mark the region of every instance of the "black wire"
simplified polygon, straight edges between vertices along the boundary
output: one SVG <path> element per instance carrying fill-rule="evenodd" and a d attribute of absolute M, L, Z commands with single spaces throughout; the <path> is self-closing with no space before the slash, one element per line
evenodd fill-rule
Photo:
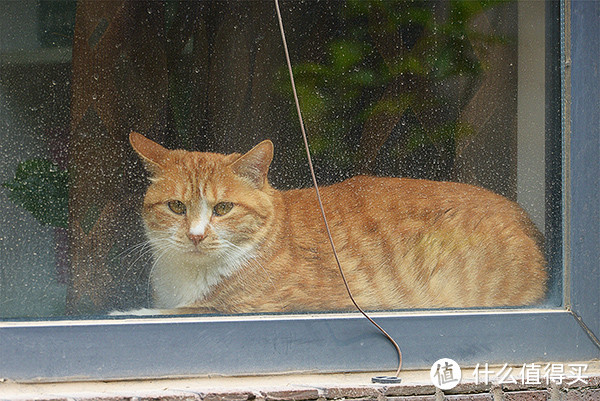
<path fill-rule="evenodd" d="M 323 220 L 332 250 L 336 262 L 341 276 L 348 294 L 352 302 L 358 311 L 367 319 L 392 343 L 396 350 L 398 355 L 398 368 L 395 376 L 398 377 L 400 373 L 402 365 L 402 354 L 399 346 L 393 338 L 378 324 L 358 305 L 353 296 L 350 289 L 341 265 L 339 259 L 327 220 L 324 208 L 322 202 L 312 161 L 306 133 L 298 98 L 285 34 L 278 0 L 274 0 L 285 54 L 291 82 L 292 89 L 301 130 L 303 138 L 309 166 L 314 187 Z"/>

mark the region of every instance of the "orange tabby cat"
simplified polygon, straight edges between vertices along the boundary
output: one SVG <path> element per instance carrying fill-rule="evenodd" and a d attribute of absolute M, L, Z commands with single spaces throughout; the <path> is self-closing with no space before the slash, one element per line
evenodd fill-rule
<path fill-rule="evenodd" d="M 132 133 L 129 140 L 151 174 L 151 182 L 144 199 L 142 214 L 149 242 L 154 252 L 154 263 L 150 276 L 156 309 L 146 313 L 173 312 L 177 313 L 210 312 L 229 313 L 351 310 L 352 306 L 343 285 L 326 236 L 313 189 L 278 191 L 269 184 L 267 174 L 273 155 L 273 144 L 267 139 L 245 154 L 224 155 L 167 149 L 137 133 Z M 547 275 L 544 258 L 538 246 L 539 234 L 518 204 L 486 190 L 465 184 L 421 180 L 359 176 L 322 189 L 322 198 L 342 266 L 358 304 L 368 310 L 383 309 L 492 306 L 532 304 L 543 299 Z"/>

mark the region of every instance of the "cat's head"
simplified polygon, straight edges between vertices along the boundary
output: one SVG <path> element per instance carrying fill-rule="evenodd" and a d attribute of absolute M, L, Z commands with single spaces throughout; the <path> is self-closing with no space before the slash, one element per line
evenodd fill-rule
<path fill-rule="evenodd" d="M 155 252 L 155 257 L 161 257 L 161 251 L 168 255 L 183 255 L 187 258 L 195 258 L 215 261 L 220 259 L 225 263 L 232 258 L 245 257 L 244 253 L 252 253 L 266 237 L 273 223 L 274 209 L 272 202 L 273 188 L 268 184 L 267 174 L 273 155 L 273 144 L 267 140 L 260 143 L 244 155 L 236 154 L 226 155 L 178 150 L 169 150 L 133 131 L 130 135 L 130 143 L 143 161 L 150 175 L 151 183 L 144 198 L 142 216 L 145 224 L 147 236 Z"/>

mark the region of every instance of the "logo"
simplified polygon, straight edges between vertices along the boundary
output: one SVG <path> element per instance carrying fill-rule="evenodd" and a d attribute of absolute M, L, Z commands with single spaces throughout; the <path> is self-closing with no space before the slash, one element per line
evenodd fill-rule
<path fill-rule="evenodd" d="M 443 358 L 436 361 L 432 366 L 430 372 L 430 377 L 433 384 L 438 388 L 442 390 L 449 390 L 455 387 L 461 381 L 461 370 L 458 364 L 454 360 L 447 358 Z"/>

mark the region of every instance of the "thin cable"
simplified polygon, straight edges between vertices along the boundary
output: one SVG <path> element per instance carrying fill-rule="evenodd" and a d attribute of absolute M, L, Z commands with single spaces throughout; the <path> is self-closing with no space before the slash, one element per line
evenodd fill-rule
<path fill-rule="evenodd" d="M 339 259 L 331 232 L 327 220 L 324 208 L 322 202 L 313 165 L 306 132 L 300 107 L 293 74 L 291 63 L 278 0 L 274 0 L 286 59 L 290 77 L 292 89 L 306 152 L 310 171 L 315 191 L 323 220 L 334 257 L 349 297 L 357 310 L 377 328 L 393 345 L 397 352 L 399 361 L 396 377 L 399 377 L 402 365 L 402 353 L 399 346 L 393 338 L 360 307 L 355 300 L 350 289 Z"/>

